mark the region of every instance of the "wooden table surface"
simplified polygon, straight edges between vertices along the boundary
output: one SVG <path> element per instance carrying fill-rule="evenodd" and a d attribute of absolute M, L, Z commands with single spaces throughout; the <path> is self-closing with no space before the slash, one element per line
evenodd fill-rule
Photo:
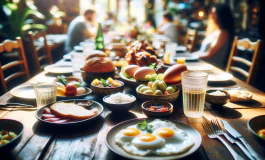
<path fill-rule="evenodd" d="M 14 119 L 23 123 L 24 127 L 24 133 L 21 141 L 15 149 L 10 153 L 6 155 L 0 155 L 0 159 L 24 159 L 28 160 L 35 159 L 52 159 L 57 160 L 74 159 L 72 160 L 81 159 L 125 159 L 110 151 L 105 144 L 105 137 L 109 129 L 120 122 L 135 118 L 143 118 L 147 117 L 141 112 L 141 106 L 142 102 L 138 101 L 130 112 L 119 115 L 115 115 L 105 108 L 101 117 L 80 127 L 76 128 L 64 129 L 48 127 L 40 123 L 35 117 L 35 111 L 30 111 L 14 110 L 12 111 L 0 110 L 0 119 Z M 180 95 L 177 101 L 173 103 L 174 107 L 174 113 L 165 118 L 172 121 L 179 121 L 189 125 L 198 130 L 202 137 L 202 145 L 196 152 L 184 159 L 233 159 L 231 155 L 221 142 L 216 139 L 212 139 L 208 138 L 202 127 L 201 123 L 216 118 L 220 120 L 225 118 L 234 128 L 240 132 L 243 136 L 259 154 L 265 157 L 265 146 L 256 141 L 247 128 L 247 121 L 256 116 L 265 114 L 265 94 L 258 90 L 235 78 L 232 79 L 243 89 L 248 90 L 254 94 L 252 102 L 241 104 L 229 103 L 225 105 L 223 109 L 217 110 L 208 105 L 206 105 L 203 117 L 196 119 L 189 118 L 184 115 L 182 105 L 182 96 Z M 45 72 L 42 72 L 25 83 L 26 84 L 31 84 L 40 81 L 53 81 L 55 77 Z M 0 102 L 21 102 L 30 104 L 34 104 L 35 102 L 19 100 L 15 98 L 9 92 L 0 97 Z M 84 99 L 92 99 L 101 103 L 102 102 L 101 98 L 91 94 Z M 124 92 L 135 95 L 135 88 L 133 88 L 126 86 Z M 243 157 L 247 159 L 245 155 L 236 145 L 232 145 L 235 150 Z M 187 65 L 194 65 L 206 62 L 197 62 L 195 63 L 187 63 Z M 214 68 L 215 71 L 221 71 L 215 68 Z M 68 63 L 62 61 L 58 63 Z"/>

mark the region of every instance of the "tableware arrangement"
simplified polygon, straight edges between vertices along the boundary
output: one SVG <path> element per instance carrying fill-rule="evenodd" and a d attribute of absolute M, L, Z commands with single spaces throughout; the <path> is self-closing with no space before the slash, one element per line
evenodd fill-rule
<path fill-rule="evenodd" d="M 208 74 L 207 74 L 203 72 L 196 72 L 184 71 L 186 72 L 182 72 L 182 82 L 183 102 L 183 106 L 184 114 L 188 117 L 194 118 L 198 118 L 202 117 L 204 109 L 205 97 L 207 84 Z"/>
<path fill-rule="evenodd" d="M 84 119 L 73 121 L 68 118 L 61 118 L 53 120 L 53 119 L 50 121 L 43 119 L 43 113 L 45 112 L 45 108 L 49 108 L 56 103 L 50 104 L 49 104 L 38 109 L 35 116 L 41 122 L 45 124 L 53 126 L 72 127 L 79 125 L 81 125 L 85 123 L 95 119 L 99 117 L 102 113 L 104 109 L 102 105 L 94 100 L 92 104 L 90 100 L 80 99 L 72 99 L 70 100 L 66 100 L 55 102 L 58 103 L 69 103 L 78 105 L 82 107 L 83 105 L 85 109 L 90 110 L 96 109 L 97 111 L 97 113 L 92 117 Z M 51 116 L 50 118 L 58 118 L 58 117 Z M 86 103 L 88 103 L 92 105 L 87 106 Z M 73 110 L 69 112 L 76 112 Z M 60 121 L 62 120 L 67 120 L 65 121 Z M 49 119 L 49 116 L 47 115 L 48 116 L 47 118 Z M 46 113 L 44 114 L 48 114 L 50 113 Z"/>
<path fill-rule="evenodd" d="M 157 120 L 146 118 L 148 119 L 134 119 L 125 121 L 118 124 L 113 127 L 109 130 L 105 139 L 105 142 L 109 149 L 113 151 L 115 153 L 123 157 L 133 159 L 151 160 L 156 159 L 165 159 L 163 160 L 172 159 L 179 159 L 187 156 L 193 153 L 200 147 L 202 140 L 201 136 L 198 131 L 187 125 L 181 122 L 174 122 Z M 154 125 L 154 121 L 159 121 L 158 123 L 161 125 L 166 123 L 170 123 L 170 125 L 173 125 L 184 132 L 185 132 L 185 135 L 189 137 L 188 139 L 192 141 L 193 145 L 188 148 L 183 152 L 178 154 L 166 155 L 162 155 L 158 156 L 153 154 L 144 156 L 134 155 L 131 154 L 122 149 L 119 145 L 117 145 L 115 141 L 115 137 L 119 135 L 116 134 L 122 133 L 120 131 L 127 128 L 131 126 L 134 126 L 140 124 L 141 124 L 143 128 L 143 123 L 148 126 L 148 124 L 152 123 L 152 121 Z M 181 144 L 182 140 L 177 140 L 180 142 L 179 146 L 183 145 Z M 161 138 L 156 138 L 159 139 Z"/>
<path fill-rule="evenodd" d="M 108 95 L 103 98 L 104 106 L 106 106 L 110 111 L 120 113 L 128 112 L 131 108 L 133 108 L 136 101 L 136 99 L 133 95 L 127 94 L 124 95 L 123 93 L 118 93 L 116 94 Z M 128 99 L 126 102 L 125 99 Z M 126 97 L 127 96 L 129 97 Z"/>
<path fill-rule="evenodd" d="M 223 139 L 218 135 L 220 134 L 216 134 L 216 132 L 212 130 L 212 129 L 209 123 L 206 122 L 202 124 L 203 127 L 205 131 L 209 138 L 216 138 L 222 142 L 229 151 L 235 160 L 243 160 L 243 159 L 229 144 Z"/>
<path fill-rule="evenodd" d="M 229 135 L 221 128 L 217 119 L 213 119 L 215 120 L 211 120 L 211 122 L 216 134 L 219 135 L 224 135 L 224 136 L 230 143 L 235 144 L 246 154 L 249 159 L 254 159 L 247 149 L 237 140 Z"/>
<path fill-rule="evenodd" d="M 260 115 L 262 116 L 258 116 L 253 118 L 249 120 L 247 124 L 248 128 L 254 136 L 256 138 L 261 142 L 265 143 L 265 136 L 264 132 L 265 126 L 265 115 Z"/>
<path fill-rule="evenodd" d="M 173 105 L 171 103 L 162 101 L 154 100 L 150 100 L 152 101 L 147 101 L 145 102 L 141 105 L 142 111 L 145 115 L 150 116 L 156 116 L 160 117 L 162 116 L 166 116 L 170 115 L 173 111 Z"/>
<path fill-rule="evenodd" d="M 239 132 L 238 132 L 231 126 L 230 125 L 227 121 L 223 120 L 221 120 L 222 123 L 224 127 L 228 132 L 229 133 L 236 139 L 239 139 L 242 143 L 247 149 L 250 153 L 255 159 L 263 159 L 263 157 L 262 157 L 258 154 L 256 152 L 243 137 Z"/>
<path fill-rule="evenodd" d="M 230 95 L 227 91 L 223 90 L 207 90 L 206 93 L 205 101 L 213 105 L 220 106 L 222 106 L 230 101 Z"/>
<path fill-rule="evenodd" d="M 1 145 L 0 146 L 0 153 L 3 153 L 12 151 L 13 147 L 14 149 L 20 141 L 21 140 L 24 129 L 24 127 L 22 123 L 18 121 L 9 119 L 0 119 L 0 131 L 2 130 L 14 132 L 16 135 L 16 137 L 11 139 L 8 143 Z"/>
<path fill-rule="evenodd" d="M 36 97 L 37 107 L 39 108 L 48 104 L 50 104 L 56 102 L 56 95 L 57 91 L 56 84 L 55 82 L 47 82 L 45 83 L 36 83 L 38 84 L 34 85 L 34 89 Z"/>

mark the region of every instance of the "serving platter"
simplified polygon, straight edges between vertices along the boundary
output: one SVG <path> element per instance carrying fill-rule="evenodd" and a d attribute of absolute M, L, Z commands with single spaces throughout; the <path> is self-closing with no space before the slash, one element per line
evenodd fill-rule
<path fill-rule="evenodd" d="M 41 119 L 44 108 L 51 108 L 49 107 L 55 103 L 51 104 L 44 106 L 37 110 L 36 115 L 35 115 L 38 120 L 43 123 L 48 125 L 57 126 L 64 126 L 66 127 L 79 125 L 85 123 L 94 119 L 95 119 L 101 115 L 104 109 L 102 105 L 99 103 L 95 101 L 92 102 L 94 103 L 90 106 L 85 108 L 90 109 L 97 108 L 98 110 L 98 114 L 93 117 L 86 119 L 78 121 L 62 123 L 57 123 L 45 121 L 42 118 Z M 60 102 L 73 103 L 84 102 L 82 103 L 88 102 L 91 100 L 79 99 L 72 99 L 70 100 L 57 101 Z"/>
<path fill-rule="evenodd" d="M 193 140 L 194 144 L 190 149 L 185 152 L 181 154 L 172 155 L 168 156 L 157 156 L 153 155 L 147 156 L 141 157 L 143 156 L 137 156 L 130 154 L 126 152 L 114 142 L 114 138 L 117 133 L 121 130 L 127 128 L 128 126 L 135 125 L 146 120 L 147 124 L 155 119 L 143 118 L 139 118 L 141 119 L 134 119 L 122 122 L 116 125 L 111 129 L 108 132 L 105 139 L 105 142 L 109 149 L 115 153 L 123 157 L 132 159 L 151 160 L 163 159 L 164 160 L 175 159 L 179 159 L 187 156 L 195 152 L 200 146 L 202 142 L 202 138 L 199 132 L 195 129 L 181 122 L 175 122 L 176 126 L 180 129 L 186 132 L 191 139 Z"/>
<path fill-rule="evenodd" d="M 68 64 L 54 64 L 52 65 L 47 66 L 43 69 L 47 72 L 53 74 L 71 74 L 73 71 L 72 65 Z"/>

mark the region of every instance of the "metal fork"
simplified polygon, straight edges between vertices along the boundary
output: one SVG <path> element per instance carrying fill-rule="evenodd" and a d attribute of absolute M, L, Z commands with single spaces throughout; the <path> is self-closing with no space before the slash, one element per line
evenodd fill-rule
<path fill-rule="evenodd" d="M 215 133 L 207 122 L 203 123 L 202 125 L 205 131 L 209 138 L 216 138 L 220 140 L 225 146 L 229 151 L 235 160 L 243 160 L 243 158 L 238 154 L 237 153 L 228 143 L 219 136 L 215 134 Z"/>
<path fill-rule="evenodd" d="M 213 127 L 216 134 L 219 135 L 224 135 L 229 142 L 233 144 L 237 144 L 240 149 L 246 154 L 249 159 L 254 160 L 256 159 L 253 157 L 252 156 L 246 148 L 238 141 L 230 136 L 221 128 L 217 119 L 213 119 L 215 120 L 211 120 L 212 124 Z"/>

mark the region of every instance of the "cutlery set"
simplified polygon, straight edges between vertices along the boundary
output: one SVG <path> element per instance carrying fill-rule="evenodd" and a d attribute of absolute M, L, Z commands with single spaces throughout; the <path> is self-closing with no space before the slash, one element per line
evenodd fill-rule
<path fill-rule="evenodd" d="M 19 103 L 0 103 L 0 110 L 14 111 L 17 110 L 36 110 L 37 108 L 32 105 L 25 104 Z"/>
<path fill-rule="evenodd" d="M 202 124 L 203 127 L 205 131 L 209 138 L 216 138 L 220 140 L 225 146 L 229 151 L 235 160 L 241 160 L 245 159 L 243 158 L 233 149 L 231 145 L 224 140 L 223 135 L 230 143 L 235 144 L 244 152 L 249 159 L 254 160 L 260 160 L 264 158 L 259 155 L 258 155 L 243 137 L 240 133 L 239 133 L 233 128 L 229 125 L 227 121 L 223 120 L 221 120 L 222 123 L 225 129 L 225 130 L 222 129 L 217 119 L 213 119 L 215 120 L 211 120 L 211 123 L 206 122 Z M 241 141 L 242 143 L 239 142 Z"/>

